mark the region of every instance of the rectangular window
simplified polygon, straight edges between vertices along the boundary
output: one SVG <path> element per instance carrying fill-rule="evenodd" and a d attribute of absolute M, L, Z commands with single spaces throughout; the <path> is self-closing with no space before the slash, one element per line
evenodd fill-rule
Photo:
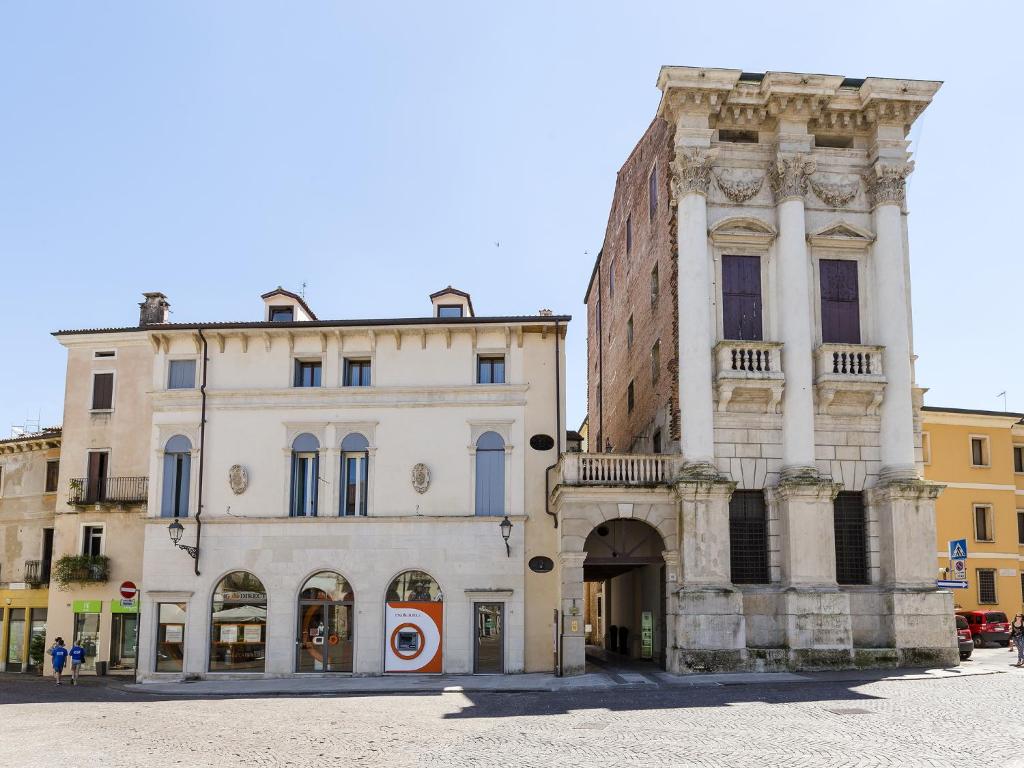
<path fill-rule="evenodd" d="M 930 433 L 926 432 L 922 432 L 921 440 L 922 442 L 922 462 L 927 465 L 931 463 L 931 454 Z"/>
<path fill-rule="evenodd" d="M 290 306 L 271 306 L 269 312 L 269 318 L 270 322 L 294 322 L 294 308 Z"/>
<path fill-rule="evenodd" d="M 634 316 L 630 315 L 627 321 L 626 331 L 627 343 L 627 349 L 631 349 L 633 342 L 633 336 L 634 326 L 633 317 Z"/>
<path fill-rule="evenodd" d="M 50 460 L 46 462 L 45 493 L 52 493 L 56 492 L 58 488 L 59 468 L 59 460 Z"/>
<path fill-rule="evenodd" d="M 345 375 L 344 386 L 371 386 L 371 360 L 345 360 Z"/>
<path fill-rule="evenodd" d="M 103 359 L 116 358 L 116 350 L 106 350 L 102 351 L 94 351 L 94 359 Z"/>
<path fill-rule="evenodd" d="M 83 526 L 83 533 L 82 554 L 89 556 L 98 556 L 102 554 L 103 544 L 103 526 L 87 526 Z"/>
<path fill-rule="evenodd" d="M 292 487 L 290 516 L 297 517 L 317 517 L 319 478 L 319 454 L 314 452 L 292 452 Z"/>
<path fill-rule="evenodd" d="M 655 431 L 652 437 L 652 452 L 656 454 L 661 454 L 663 450 L 662 443 L 662 433 L 660 429 Z"/>
<path fill-rule="evenodd" d="M 158 623 L 155 672 L 181 672 L 183 668 L 183 660 L 185 644 L 186 611 L 187 603 L 159 603 L 157 607 Z"/>
<path fill-rule="evenodd" d="M 973 437 L 970 439 L 971 449 L 972 465 L 978 467 L 989 466 L 989 458 L 988 441 L 987 437 Z"/>
<path fill-rule="evenodd" d="M 1019 544 L 1024 547 L 1024 510 L 1017 510 L 1018 538 Z"/>
<path fill-rule="evenodd" d="M 321 387 L 322 365 L 320 361 L 308 361 L 296 360 L 294 372 L 294 387 Z"/>
<path fill-rule="evenodd" d="M 442 318 L 463 317 L 463 309 L 462 305 L 439 305 L 438 308 L 437 317 Z"/>
<path fill-rule="evenodd" d="M 762 340 L 762 308 L 760 256 L 741 256 L 725 255 L 722 260 L 723 324 L 723 334 L 725 339 L 738 340 Z"/>
<path fill-rule="evenodd" d="M 867 524 L 863 496 L 861 492 L 839 492 L 834 503 L 834 531 L 836 558 L 836 580 L 841 585 L 861 585 L 869 583 L 867 551 Z"/>
<path fill-rule="evenodd" d="M 112 410 L 114 374 L 109 372 L 107 373 L 97 373 L 93 374 L 92 410 Z"/>
<path fill-rule="evenodd" d="M 974 508 L 975 540 L 979 541 L 994 541 L 994 534 L 991 515 L 992 511 L 991 507 L 977 504 Z"/>
<path fill-rule="evenodd" d="M 478 356 L 477 379 L 477 383 L 484 384 L 501 384 L 505 383 L 505 358 L 502 356 Z"/>
<path fill-rule="evenodd" d="M 1024 446 L 1014 446 L 1013 450 L 1014 473 L 1024 473 Z"/>
<path fill-rule="evenodd" d="M 976 569 L 978 588 L 978 602 L 981 604 L 997 604 L 996 579 L 996 571 L 993 569 Z"/>
<path fill-rule="evenodd" d="M 627 256 L 631 253 L 633 236 L 632 238 L 632 223 L 631 214 L 627 216 L 626 225 L 626 252 Z"/>
<path fill-rule="evenodd" d="M 729 507 L 731 577 L 732 582 L 738 584 L 763 584 L 769 582 L 767 535 L 767 514 L 763 491 L 756 490 L 740 491 L 733 492 Z"/>
<path fill-rule="evenodd" d="M 858 262 L 851 260 L 832 260 L 822 259 L 819 263 L 821 298 L 821 312 L 822 342 L 827 343 L 861 343 L 859 309 Z"/>
<path fill-rule="evenodd" d="M 649 205 L 649 221 L 653 221 L 655 215 L 658 207 L 658 193 L 657 169 L 655 166 L 652 170 L 649 176 L 648 183 Z"/>
<path fill-rule="evenodd" d="M 195 388 L 196 372 L 196 360 L 173 360 L 169 362 L 168 373 L 168 389 L 190 389 Z"/>
<path fill-rule="evenodd" d="M 368 454 L 364 452 L 345 452 L 343 456 L 343 467 L 344 471 L 343 488 L 344 493 L 342 515 L 347 516 L 367 516 L 368 458 Z"/>
<path fill-rule="evenodd" d="M 615 291 L 615 259 L 611 258 L 609 264 L 608 272 L 609 292 L 609 298 L 614 297 Z"/>
<path fill-rule="evenodd" d="M 660 376 L 660 339 L 653 344 L 651 351 L 651 359 L 650 359 L 652 383 L 657 383 Z"/>
<path fill-rule="evenodd" d="M 660 288 L 659 283 L 659 272 L 658 267 L 656 264 L 651 271 L 650 282 L 650 298 L 652 307 L 657 303 Z"/>
<path fill-rule="evenodd" d="M 630 414 L 633 411 L 635 403 L 634 382 L 630 381 L 627 388 L 627 410 Z"/>

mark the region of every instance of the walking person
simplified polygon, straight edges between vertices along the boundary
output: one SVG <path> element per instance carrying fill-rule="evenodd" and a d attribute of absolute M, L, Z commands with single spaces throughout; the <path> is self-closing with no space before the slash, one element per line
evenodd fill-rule
<path fill-rule="evenodd" d="M 72 677 L 71 681 L 72 685 L 77 685 L 80 669 L 85 659 L 85 651 L 76 638 L 70 650 L 71 672 Z"/>
<path fill-rule="evenodd" d="M 1013 666 L 1020 667 L 1024 667 L 1024 614 L 1018 613 L 1014 618 L 1010 626 L 1010 641 L 1017 650 L 1018 658 L 1018 662 Z"/>
<path fill-rule="evenodd" d="M 65 646 L 63 638 L 58 637 L 51 648 L 47 652 L 51 657 L 51 659 L 57 687 L 61 685 L 61 676 L 68 657 L 68 651 Z"/>

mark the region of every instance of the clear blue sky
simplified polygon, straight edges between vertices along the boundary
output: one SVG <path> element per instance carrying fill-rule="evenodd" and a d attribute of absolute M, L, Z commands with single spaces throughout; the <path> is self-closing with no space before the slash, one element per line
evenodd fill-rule
<path fill-rule="evenodd" d="M 920 122 L 909 202 L 918 378 L 930 404 L 997 409 L 997 393 L 1007 388 L 1009 409 L 1024 410 L 1024 359 L 1020 343 L 1024 265 L 1017 243 L 1022 155 L 1020 151 L 1020 5 L 1006 3 L 997 16 L 985 15 L 985 4 L 884 2 L 851 4 L 743 3 L 388 3 L 305 2 L 8 2 L 0 5 L 0 266 L 6 320 L 0 326 L 0 434 L 38 412 L 46 425 L 61 421 L 65 352 L 48 334 L 58 328 L 133 325 L 141 291 L 161 290 L 170 296 L 176 321 L 257 319 L 261 293 L 279 284 L 296 290 L 305 280 L 309 304 L 323 318 L 399 316 L 426 312 L 427 294 L 449 283 L 471 292 L 479 314 L 532 313 L 543 307 L 576 316 L 569 335 L 568 423 L 575 426 L 585 413 L 585 324 L 582 297 L 603 233 L 616 171 L 655 113 L 659 65 L 677 64 L 945 80 L 945 85 Z"/>

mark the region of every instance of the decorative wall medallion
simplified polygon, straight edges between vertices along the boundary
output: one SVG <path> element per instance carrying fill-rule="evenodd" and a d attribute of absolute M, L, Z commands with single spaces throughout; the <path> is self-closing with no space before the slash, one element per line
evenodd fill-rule
<path fill-rule="evenodd" d="M 430 482 L 430 473 L 428 467 L 423 463 L 417 463 L 412 467 L 411 477 L 412 485 L 415 491 L 422 494 L 428 490 Z"/>
<path fill-rule="evenodd" d="M 747 177 L 723 170 L 714 174 L 717 185 L 731 202 L 742 203 L 756 196 L 763 186 L 765 174 L 758 174 L 753 177 Z"/>
<path fill-rule="evenodd" d="M 229 472 L 229 483 L 233 494 L 240 495 L 246 491 L 249 482 L 248 475 L 246 468 L 238 463 L 230 467 Z"/>
<path fill-rule="evenodd" d="M 857 194 L 860 182 L 858 177 L 842 176 L 828 179 L 810 176 L 808 180 L 811 188 L 817 197 L 832 208 L 840 208 L 846 206 Z"/>

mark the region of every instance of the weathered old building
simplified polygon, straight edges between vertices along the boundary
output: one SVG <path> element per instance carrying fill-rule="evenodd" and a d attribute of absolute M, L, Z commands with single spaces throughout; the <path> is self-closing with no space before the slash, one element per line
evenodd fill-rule
<path fill-rule="evenodd" d="M 940 86 L 932 82 L 665 66 L 657 81 L 663 95 L 657 116 L 619 173 L 605 237 L 588 289 L 588 453 L 563 456 L 551 496 L 560 519 L 563 668 L 582 670 L 585 641 L 638 656 L 660 657 L 670 671 L 956 661 L 950 595 L 934 589 L 935 499 L 941 487 L 922 481 L 919 471 L 919 392 L 914 381 L 905 187 L 911 169 L 907 133 Z"/>

